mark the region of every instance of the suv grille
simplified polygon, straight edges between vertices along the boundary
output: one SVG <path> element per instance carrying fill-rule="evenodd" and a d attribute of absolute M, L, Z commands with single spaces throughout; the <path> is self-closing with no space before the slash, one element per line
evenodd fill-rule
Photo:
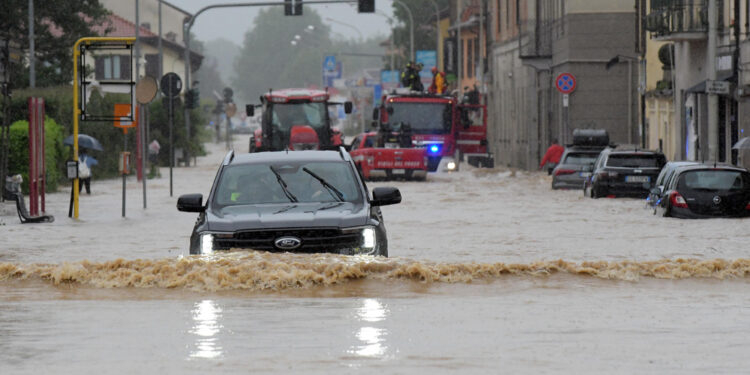
<path fill-rule="evenodd" d="M 341 230 L 333 228 L 317 228 L 315 229 L 288 229 L 248 231 L 236 232 L 232 238 L 216 238 L 214 243 L 217 249 L 228 249 L 235 248 L 260 250 L 274 252 L 285 252 L 286 250 L 276 248 L 274 242 L 277 238 L 290 236 L 299 238 L 302 244 L 293 252 L 310 253 L 319 253 L 323 252 L 340 253 L 342 250 L 351 249 L 359 246 L 360 238 L 360 233 L 342 233 Z"/>

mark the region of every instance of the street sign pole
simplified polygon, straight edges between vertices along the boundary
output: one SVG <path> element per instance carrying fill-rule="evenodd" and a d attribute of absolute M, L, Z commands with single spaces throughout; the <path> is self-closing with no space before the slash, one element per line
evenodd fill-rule
<path fill-rule="evenodd" d="M 169 139 L 169 151 L 170 197 L 173 197 L 173 175 L 174 153 L 173 128 L 174 124 L 174 110 L 173 106 L 174 100 L 179 94 L 182 88 L 182 82 L 179 76 L 175 72 L 170 72 L 161 77 L 160 86 L 162 92 L 168 102 Z"/>
<path fill-rule="evenodd" d="M 122 176 L 122 217 L 126 217 L 126 175 L 123 170 L 123 172 L 121 172 Z M 123 128 L 124 142 L 124 149 L 123 147 L 124 152 L 127 152 L 128 147 L 127 136 L 127 130 Z"/>
<path fill-rule="evenodd" d="M 560 73 L 555 80 L 555 85 L 558 91 L 562 94 L 563 114 L 563 123 L 559 138 L 564 144 L 568 142 L 567 141 L 569 130 L 569 102 L 570 98 L 569 95 L 574 92 L 577 86 L 577 82 L 574 76 L 570 73 Z"/>
<path fill-rule="evenodd" d="M 169 184 L 170 188 L 170 197 L 174 196 L 173 195 L 173 170 L 174 156 L 173 133 L 174 122 L 173 119 L 173 98 L 167 97 L 168 101 L 168 110 L 169 132 L 169 142 L 170 146 L 169 153 L 169 172 L 170 180 Z M 171 83 L 172 78 L 171 76 L 170 81 Z"/>

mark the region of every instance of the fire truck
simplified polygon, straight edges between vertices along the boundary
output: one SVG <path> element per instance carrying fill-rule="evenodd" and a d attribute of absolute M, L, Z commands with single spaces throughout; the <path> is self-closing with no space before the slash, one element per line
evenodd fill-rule
<path fill-rule="evenodd" d="M 494 167 L 494 157 L 488 150 L 487 133 L 487 110 L 485 105 L 460 103 L 455 96 L 437 95 L 398 90 L 394 93 L 383 97 L 381 106 L 373 111 L 373 120 L 380 124 L 390 124 L 390 126 L 411 126 L 413 146 L 427 149 L 427 169 L 432 172 L 439 171 L 458 171 L 460 162 L 464 160 L 477 167 Z"/>
<path fill-rule="evenodd" d="M 261 127 L 254 132 L 249 141 L 249 152 L 292 150 L 317 150 L 334 149 L 343 144 L 341 131 L 331 126 L 328 107 L 336 105 L 343 105 L 346 115 L 352 112 L 352 103 L 347 101 L 342 103 L 330 102 L 330 96 L 327 90 L 303 89 L 283 89 L 281 90 L 271 90 L 260 97 L 261 105 L 250 104 L 246 105 L 246 114 L 250 117 L 254 116 L 256 107 L 262 107 Z"/>
<path fill-rule="evenodd" d="M 366 180 L 379 178 L 388 180 L 398 178 L 422 181 L 426 179 L 427 171 L 427 164 L 426 148 L 414 148 L 409 129 L 392 129 L 384 126 L 375 131 L 360 134 L 353 141 L 350 148 L 350 153 L 358 169 Z"/>

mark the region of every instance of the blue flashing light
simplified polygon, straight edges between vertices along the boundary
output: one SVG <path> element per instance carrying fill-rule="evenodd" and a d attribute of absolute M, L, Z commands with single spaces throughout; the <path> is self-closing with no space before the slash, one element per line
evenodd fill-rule
<path fill-rule="evenodd" d="M 432 153 L 438 153 L 440 151 L 440 147 L 437 145 L 432 145 L 429 147 L 429 151 Z"/>

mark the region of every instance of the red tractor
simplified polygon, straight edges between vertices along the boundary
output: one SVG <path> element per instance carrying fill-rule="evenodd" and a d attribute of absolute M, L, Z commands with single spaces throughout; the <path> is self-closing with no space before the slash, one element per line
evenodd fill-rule
<path fill-rule="evenodd" d="M 343 144 L 340 130 L 332 127 L 328 107 L 335 105 L 344 105 L 345 114 L 351 113 L 352 107 L 351 102 L 338 103 L 329 101 L 330 97 L 328 91 L 309 89 L 283 89 L 281 90 L 271 90 L 260 97 L 263 110 L 261 118 L 261 127 L 254 132 L 250 139 L 248 152 L 294 150 L 316 150 L 335 149 Z M 249 104 L 246 108 L 247 116 L 253 117 L 256 105 Z"/>
<path fill-rule="evenodd" d="M 383 96 L 382 105 L 374 110 L 373 117 L 378 126 L 402 127 L 406 125 L 411 129 L 413 145 L 427 150 L 428 171 L 458 171 L 460 161 L 466 159 L 470 164 L 480 167 L 494 167 L 494 156 L 488 151 L 487 132 L 487 111 L 485 105 L 459 103 L 458 99 L 452 96 L 427 94 L 410 91 Z"/>

